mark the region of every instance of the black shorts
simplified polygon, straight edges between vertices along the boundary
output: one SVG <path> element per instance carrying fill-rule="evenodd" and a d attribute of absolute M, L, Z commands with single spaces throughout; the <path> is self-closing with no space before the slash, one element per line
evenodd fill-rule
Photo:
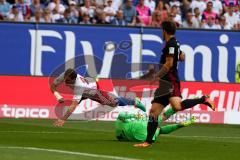
<path fill-rule="evenodd" d="M 160 81 L 160 85 L 159 88 L 157 88 L 154 94 L 154 98 L 151 103 L 157 103 L 161 104 L 166 107 L 169 103 L 169 99 L 172 97 L 180 97 L 182 98 L 180 90 L 180 82 L 178 81 L 166 81 L 165 83 L 161 82 Z M 168 87 L 165 86 L 168 85 Z M 170 88 L 169 86 L 170 84 Z"/>

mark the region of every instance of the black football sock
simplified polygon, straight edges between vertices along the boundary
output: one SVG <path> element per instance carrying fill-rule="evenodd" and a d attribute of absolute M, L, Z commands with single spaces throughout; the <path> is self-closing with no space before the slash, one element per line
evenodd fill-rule
<path fill-rule="evenodd" d="M 158 126 L 158 119 L 156 119 L 152 116 L 149 116 L 148 124 L 147 129 L 147 137 L 146 142 L 150 143 L 150 144 L 154 142 L 153 140 L 152 140 Z"/>
<path fill-rule="evenodd" d="M 182 108 L 183 106 L 183 110 L 186 109 L 188 109 L 194 107 L 196 105 L 204 103 L 205 99 L 205 96 L 200 97 L 202 98 L 190 99 L 183 100 L 181 103 Z"/>

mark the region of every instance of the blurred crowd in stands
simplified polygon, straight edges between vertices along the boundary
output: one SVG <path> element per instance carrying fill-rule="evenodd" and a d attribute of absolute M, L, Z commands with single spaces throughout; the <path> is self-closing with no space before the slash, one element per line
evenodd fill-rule
<path fill-rule="evenodd" d="M 6 21 L 48 23 L 84 24 L 101 24 L 123 26 L 138 26 L 161 27 L 161 23 L 165 20 L 170 20 L 175 21 L 178 27 L 185 28 L 219 29 L 236 30 L 240 30 L 240 9 L 239 0 L 0 0 L 0 20 Z"/>

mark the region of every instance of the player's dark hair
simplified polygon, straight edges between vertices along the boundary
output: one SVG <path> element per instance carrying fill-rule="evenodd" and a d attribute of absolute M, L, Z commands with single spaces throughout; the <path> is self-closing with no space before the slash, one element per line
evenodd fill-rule
<path fill-rule="evenodd" d="M 66 70 L 64 76 L 64 78 L 68 77 L 72 79 L 73 80 L 77 78 L 77 74 L 75 70 L 70 68 Z"/>
<path fill-rule="evenodd" d="M 162 29 L 168 33 L 170 35 L 175 35 L 176 29 L 176 23 L 172 21 L 163 21 L 162 24 Z"/>

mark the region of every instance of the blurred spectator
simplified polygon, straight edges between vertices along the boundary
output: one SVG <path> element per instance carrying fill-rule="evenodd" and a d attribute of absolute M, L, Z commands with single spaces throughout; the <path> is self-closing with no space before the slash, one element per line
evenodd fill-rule
<path fill-rule="evenodd" d="M 194 17 L 193 17 L 200 25 L 202 18 L 200 11 L 198 7 L 196 7 L 195 9 L 194 7 L 194 11 L 193 14 L 194 12 Z"/>
<path fill-rule="evenodd" d="M 149 9 L 150 8 L 151 13 L 153 13 L 156 7 L 156 2 L 153 0 L 146 0 L 144 1 L 145 7 L 146 5 Z"/>
<path fill-rule="evenodd" d="M 68 0 L 68 4 L 69 6 L 71 2 L 74 1 L 76 5 L 80 5 L 83 4 L 84 0 Z"/>
<path fill-rule="evenodd" d="M 61 2 L 66 7 L 66 6 L 69 6 L 69 0 L 61 0 Z M 78 2 L 78 0 L 76 0 L 76 2 Z M 75 0 L 74 0 L 75 1 Z"/>
<path fill-rule="evenodd" d="M 63 14 L 64 10 L 65 12 L 65 7 L 61 2 L 60 0 L 54 0 L 48 4 L 48 9 L 49 7 L 50 11 L 54 11 L 54 13 Z"/>
<path fill-rule="evenodd" d="M 136 7 L 137 15 L 139 19 L 143 24 L 147 26 L 147 25 L 151 24 L 151 13 L 150 9 L 146 6 L 144 4 L 144 0 L 139 0 L 138 3 L 138 5 Z"/>
<path fill-rule="evenodd" d="M 82 17 L 82 22 L 81 20 L 80 24 L 92 24 L 90 20 L 90 18 L 88 14 L 83 14 Z"/>
<path fill-rule="evenodd" d="M 215 18 L 211 16 L 208 16 L 206 22 L 203 26 L 204 29 L 221 29 L 220 25 L 215 24 Z"/>
<path fill-rule="evenodd" d="M 0 21 L 4 20 L 4 18 L 0 13 Z"/>
<path fill-rule="evenodd" d="M 76 7 L 76 3 L 77 4 L 75 1 L 71 0 L 69 3 L 70 15 L 71 17 L 77 20 L 79 16 L 79 13 Z"/>
<path fill-rule="evenodd" d="M 30 22 L 36 22 L 37 23 L 44 22 L 44 20 L 42 16 L 42 10 L 41 9 L 37 9 L 33 12 L 35 13 L 34 17 L 32 17 L 30 18 Z"/>
<path fill-rule="evenodd" d="M 137 6 L 139 0 L 131 0 L 132 4 L 134 7 Z M 129 0 L 124 0 L 124 4 L 125 3 Z"/>
<path fill-rule="evenodd" d="M 155 11 L 152 16 L 152 21 L 151 26 L 154 27 L 161 27 L 163 20 L 162 21 L 162 16 L 161 11 Z"/>
<path fill-rule="evenodd" d="M 55 8 L 52 12 L 51 16 L 51 20 L 54 24 L 55 23 L 60 19 L 64 16 L 63 15 L 59 13 L 60 12 L 56 9 Z"/>
<path fill-rule="evenodd" d="M 99 14 L 98 21 L 97 23 L 100 24 L 108 24 L 110 23 L 106 21 L 106 14 L 107 13 L 103 12 Z"/>
<path fill-rule="evenodd" d="M 163 1 L 161 0 L 160 0 L 157 5 L 155 11 L 160 11 L 161 17 L 163 21 L 168 19 L 168 12 L 165 6 L 164 5 Z"/>
<path fill-rule="evenodd" d="M 0 15 L 2 15 L 2 18 L 7 17 L 7 16 L 11 9 L 11 5 L 7 2 L 5 1 L 7 0 L 0 0 Z"/>
<path fill-rule="evenodd" d="M 25 4 L 29 6 L 32 4 L 32 0 L 24 0 Z"/>
<path fill-rule="evenodd" d="M 119 26 L 125 26 L 126 24 L 125 20 L 123 18 L 123 11 L 122 10 L 118 10 L 116 16 L 116 17 L 111 23 L 111 24 Z"/>
<path fill-rule="evenodd" d="M 191 5 L 190 3 L 190 7 L 192 10 L 193 12 L 195 8 L 199 8 L 200 14 L 202 14 L 206 8 L 206 2 L 205 4 L 204 0 L 192 0 Z"/>
<path fill-rule="evenodd" d="M 182 20 L 181 16 L 178 11 L 177 6 L 172 6 L 171 8 L 170 17 L 169 18 L 174 21 L 176 22 L 176 24 L 178 27 L 182 25 Z"/>
<path fill-rule="evenodd" d="M 48 6 L 48 4 L 53 0 L 40 0 L 40 3 L 44 5 L 44 6 Z"/>
<path fill-rule="evenodd" d="M 6 2 L 11 3 L 9 4 L 14 4 L 16 0 L 6 0 Z"/>
<path fill-rule="evenodd" d="M 67 9 L 65 9 L 63 16 L 63 17 L 55 21 L 59 23 L 72 24 L 76 24 L 77 23 L 77 19 L 73 16 L 71 16 L 71 11 L 68 7 Z"/>
<path fill-rule="evenodd" d="M 121 8 L 122 4 L 122 0 L 113 0 L 112 6 L 115 12 L 119 10 Z"/>
<path fill-rule="evenodd" d="M 95 8 L 94 19 L 94 23 L 96 23 L 96 19 L 98 14 L 102 14 L 101 13 L 106 5 L 104 4 L 106 4 L 105 1 L 106 0 L 102 0 L 101 4 L 99 1 L 98 4 L 96 0 L 94 0 L 96 1 L 92 3 L 93 8 Z"/>
<path fill-rule="evenodd" d="M 81 14 L 79 15 L 88 14 L 90 18 L 90 21 L 94 21 L 94 19 L 96 8 L 95 6 L 91 5 L 91 1 L 89 0 L 85 0 L 84 2 L 84 6 L 83 6 L 80 8 Z"/>
<path fill-rule="evenodd" d="M 170 0 L 169 3 L 170 7 L 175 6 L 176 6 L 179 11 L 181 4 L 179 0 Z"/>
<path fill-rule="evenodd" d="M 8 19 L 11 21 L 16 21 L 23 22 L 24 20 L 22 13 L 20 12 L 19 11 L 17 6 L 13 5 L 9 15 L 8 14 Z"/>
<path fill-rule="evenodd" d="M 230 30 L 231 29 L 231 25 L 227 22 L 225 16 L 221 16 L 219 20 L 219 24 L 221 28 L 221 29 Z"/>
<path fill-rule="evenodd" d="M 177 11 L 176 12 L 179 16 L 180 14 L 180 18 L 182 14 L 180 7 L 181 7 L 181 2 L 178 0 L 170 0 L 169 3 L 171 9 L 172 7 L 176 8 Z M 183 22 L 179 23 L 182 24 L 182 23 Z M 175 14 L 175 13 L 174 12 L 174 14 Z M 177 17 L 178 17 L 178 16 L 177 15 Z M 181 17 L 181 19 L 182 19 L 182 18 Z"/>
<path fill-rule="evenodd" d="M 105 2 L 105 0 L 94 0 L 93 5 L 93 6 L 101 8 L 104 8 Z"/>
<path fill-rule="evenodd" d="M 223 0 L 223 9 L 225 13 L 227 11 L 227 7 L 232 6 L 239 7 L 240 6 L 239 2 L 240 2 L 239 0 Z"/>
<path fill-rule="evenodd" d="M 33 0 L 32 4 L 30 6 L 31 16 L 34 16 L 35 15 L 35 11 L 38 10 L 42 10 L 44 7 L 45 6 L 40 3 L 40 0 Z"/>
<path fill-rule="evenodd" d="M 190 4 L 189 0 L 183 0 L 181 1 L 180 12 L 178 12 L 182 14 L 181 15 L 182 20 L 186 19 L 186 15 L 189 10 L 193 10 L 190 8 Z"/>
<path fill-rule="evenodd" d="M 229 6 L 238 6 L 239 5 L 239 1 L 237 0 L 223 0 L 223 4 L 228 7 Z"/>
<path fill-rule="evenodd" d="M 113 20 L 115 15 L 116 15 L 116 13 L 113 7 L 112 6 L 112 0 L 107 0 L 107 5 L 104 9 L 103 11 L 105 12 L 106 16 L 106 21 L 109 23 Z"/>
<path fill-rule="evenodd" d="M 190 10 L 187 12 L 186 19 L 187 20 L 183 21 L 182 27 L 185 28 L 199 28 L 199 24 L 197 20 L 193 18 L 193 15 L 191 10 Z"/>
<path fill-rule="evenodd" d="M 240 3 L 237 8 L 237 12 L 236 13 L 238 18 L 238 22 L 237 29 L 239 29 L 240 31 Z"/>
<path fill-rule="evenodd" d="M 237 14 L 237 13 L 234 12 L 234 6 L 229 6 L 226 8 L 228 8 L 226 13 L 224 15 L 227 21 L 227 24 L 228 22 L 231 26 L 231 28 L 237 27 L 237 23 L 239 22 L 239 18 Z"/>
<path fill-rule="evenodd" d="M 168 18 L 169 21 L 171 21 L 175 22 L 177 27 L 180 27 L 180 24 L 175 21 L 174 18 L 175 17 L 173 13 L 169 13 Z"/>
<path fill-rule="evenodd" d="M 25 2 L 23 1 L 25 0 L 16 0 L 15 6 L 18 8 L 19 14 L 20 12 L 23 16 L 25 21 L 26 20 L 27 21 L 30 17 L 31 16 L 30 13 L 30 9 L 29 5 Z"/>
<path fill-rule="evenodd" d="M 213 5 L 212 1 L 208 1 L 207 4 L 206 10 L 204 11 L 202 16 L 202 20 L 204 23 L 207 19 L 208 22 L 208 17 L 210 17 L 211 16 L 215 22 L 218 17 L 217 13 L 213 12 L 212 7 L 213 9 Z"/>
<path fill-rule="evenodd" d="M 64 23 L 77 23 L 76 20 L 82 24 L 112 24 L 122 26 L 128 25 L 135 26 L 144 26 L 161 27 L 162 21 L 167 20 L 175 21 L 178 27 L 191 28 L 217 28 L 228 29 L 230 24 L 231 29 L 240 29 L 240 7 L 238 4 L 240 0 L 0 0 L 0 11 L 1 19 L 11 19 L 17 21 L 22 21 L 21 16 L 23 16 L 25 21 L 43 21 L 49 23 L 59 22 Z M 66 19 L 66 15 L 69 8 L 70 14 Z M 12 9 L 11 3 L 16 7 Z M 42 15 L 42 19 L 39 19 L 40 14 Z M 45 11 L 41 13 L 37 10 Z M 101 19 L 105 16 L 105 20 Z M 209 15 L 212 18 L 208 19 Z M 188 11 L 191 10 L 192 14 Z M 38 13 L 35 14 L 36 10 Z"/>
<path fill-rule="evenodd" d="M 126 2 L 124 6 L 123 7 L 123 11 L 124 19 L 128 25 L 135 25 L 136 21 L 136 18 L 137 14 L 136 10 L 134 6 L 132 6 L 132 0 L 126 0 Z"/>
<path fill-rule="evenodd" d="M 46 23 L 52 23 L 51 13 L 50 9 L 46 8 L 45 8 L 43 12 L 43 16 L 45 24 Z"/>
<path fill-rule="evenodd" d="M 138 16 L 137 18 L 136 16 L 136 22 L 135 26 L 142 27 L 146 26 L 145 25 Z"/>
<path fill-rule="evenodd" d="M 222 2 L 223 1 L 217 0 L 211 0 L 213 4 L 213 12 L 218 13 L 216 14 L 221 15 L 223 11 Z"/>

